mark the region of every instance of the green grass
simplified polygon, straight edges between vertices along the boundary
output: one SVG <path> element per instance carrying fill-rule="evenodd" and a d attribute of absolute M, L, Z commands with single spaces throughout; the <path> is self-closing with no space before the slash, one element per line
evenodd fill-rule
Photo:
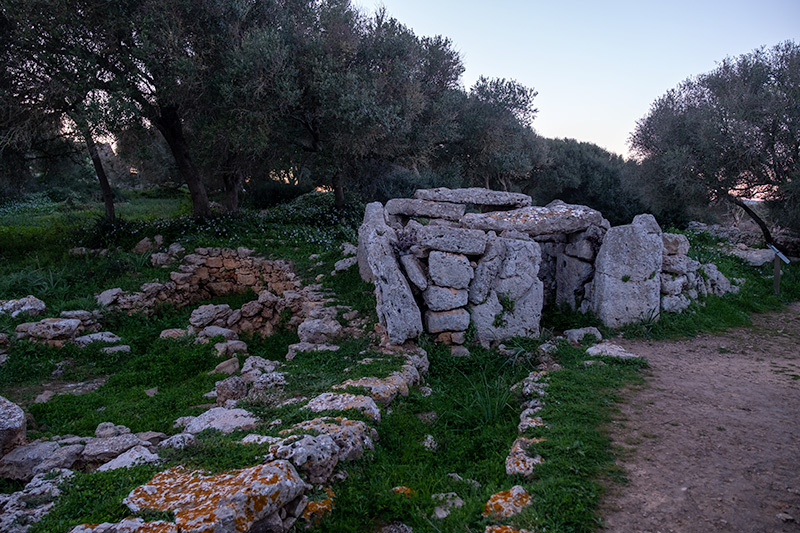
<path fill-rule="evenodd" d="M 94 524 L 105 522 L 116 522 L 132 514 L 122 503 L 122 499 L 128 495 L 132 489 L 148 482 L 159 469 L 153 466 L 138 466 L 130 468 L 124 468 L 107 472 L 97 472 L 90 474 L 76 473 L 72 479 L 61 485 L 63 493 L 50 513 L 29 529 L 29 533 L 44 533 L 65 532 L 76 525 L 85 523 Z"/>
<path fill-rule="evenodd" d="M 514 366 L 495 352 L 474 347 L 470 359 L 454 359 L 440 346 L 431 346 L 428 381 L 435 393 L 425 399 L 417 390 L 405 399 L 397 399 L 379 427 L 381 438 L 371 460 L 348 465 L 349 480 L 334 487 L 337 509 L 322 525 L 322 531 L 373 531 L 376 526 L 397 520 L 423 531 L 479 531 L 492 522 L 481 517 L 483 506 L 492 494 L 520 483 L 534 496 L 536 504 L 511 521 L 515 526 L 553 531 L 593 531 L 599 523 L 594 511 L 603 489 L 597 478 L 615 471 L 614 460 L 602 429 L 617 398 L 615 391 L 627 383 L 639 381 L 638 369 L 642 364 L 608 361 L 606 366 L 583 368 L 583 351 L 562 345 L 557 358 L 566 369 L 552 374 L 544 415 L 549 427 L 530 431 L 530 435 L 549 439 L 537 449 L 545 458 L 532 479 L 508 478 L 504 468 L 505 457 L 517 435 L 521 399 L 509 392 L 511 385 L 526 376 L 532 367 L 526 364 Z M 456 491 L 466 504 L 441 522 L 430 519 L 435 504 L 431 494 Z M 430 433 L 440 445 L 435 452 L 426 451 L 420 443 Z M 434 425 L 427 425 L 416 415 L 433 410 L 439 415 Z M 395 494 L 390 490 L 398 485 L 412 488 L 412 497 Z M 449 472 L 480 483 L 481 488 L 448 477 Z M 519 341 L 534 350 L 537 341 Z"/>

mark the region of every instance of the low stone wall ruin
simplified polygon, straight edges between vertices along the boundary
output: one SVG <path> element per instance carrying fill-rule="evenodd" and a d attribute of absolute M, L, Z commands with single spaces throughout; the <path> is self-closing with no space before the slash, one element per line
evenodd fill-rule
<path fill-rule="evenodd" d="M 98 304 L 126 311 L 132 311 L 150 308 L 155 304 L 168 301 L 177 306 L 181 306 L 233 293 L 241 293 L 251 288 L 256 294 L 268 290 L 279 297 L 286 291 L 299 290 L 302 286 L 288 262 L 281 260 L 271 260 L 252 256 L 252 250 L 241 247 L 235 250 L 223 248 L 198 248 L 192 253 L 184 256 L 176 271 L 170 272 L 170 281 L 143 284 L 139 292 L 126 293 L 120 289 L 111 289 L 98 295 Z"/>
<path fill-rule="evenodd" d="M 425 331 L 437 336 L 437 340 L 455 345 L 454 354 L 465 341 L 470 324 L 474 325 L 476 340 L 486 346 L 518 336 L 538 336 L 542 309 L 547 301 L 585 313 L 591 311 L 607 326 L 616 327 L 633 322 L 658 319 L 661 310 L 675 312 L 684 310 L 692 300 L 709 292 L 720 295 L 735 288 L 712 264 L 702 265 L 688 257 L 689 242 L 684 235 L 663 234 L 653 215 L 638 215 L 631 224 L 613 227 L 594 208 L 555 201 L 543 207 L 534 207 L 530 196 L 476 188 L 451 190 L 443 188 L 416 191 L 414 199 L 390 199 L 385 206 L 377 202 L 368 205 L 359 232 L 358 264 L 363 279 L 375 283 L 378 317 L 392 343 L 401 344 Z"/>

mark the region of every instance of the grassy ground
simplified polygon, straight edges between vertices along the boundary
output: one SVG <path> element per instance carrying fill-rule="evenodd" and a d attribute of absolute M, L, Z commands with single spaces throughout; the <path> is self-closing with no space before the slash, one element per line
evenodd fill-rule
<path fill-rule="evenodd" d="M 530 479 L 507 477 L 503 463 L 516 436 L 522 400 L 510 388 L 537 366 L 536 347 L 553 334 L 574 326 L 595 325 L 592 317 L 546 311 L 543 337 L 513 342 L 520 356 L 512 361 L 496 352 L 471 345 L 471 358 L 453 358 L 445 347 L 423 339 L 431 364 L 427 379 L 432 395 L 414 390 L 382 413 L 376 450 L 363 460 L 344 465 L 349 477 L 334 484 L 336 510 L 318 526 L 324 531 L 372 531 L 381 524 L 399 520 L 419 531 L 482 531 L 489 522 L 480 513 L 490 494 L 521 483 L 534 497 L 534 505 L 509 522 L 521 527 L 543 531 L 594 531 L 599 523 L 595 511 L 605 481 L 621 481 L 603 427 L 614 410 L 619 388 L 640 382 L 641 363 L 606 361 L 606 366 L 583 366 L 584 351 L 561 343 L 555 357 L 565 370 L 552 374 L 542 415 L 548 427 L 528 431 L 527 436 L 547 439 L 536 448 L 545 461 Z M 120 207 L 126 218 L 112 225 L 98 220 L 96 207 L 81 209 L 40 199 L 0 208 L 0 300 L 33 294 L 47 302 L 51 317 L 63 310 L 96 308 L 92 294 L 117 286 L 127 290 L 167 275 L 166 270 L 149 267 L 149 254 L 137 255 L 128 251 L 141 237 L 159 234 L 190 249 L 197 246 L 251 247 L 257 255 L 291 260 L 307 283 L 323 273 L 323 288 L 370 319 L 365 329 L 373 328 L 375 302 L 371 286 L 362 282 L 355 268 L 330 278 L 342 241 L 354 242 L 363 205 L 341 214 L 334 210 L 330 196 L 313 194 L 261 214 L 247 213 L 196 222 L 186 216 L 183 198 L 151 198 L 143 195 Z M 157 339 L 162 328 L 185 327 L 191 310 L 164 306 L 151 317 L 108 314 L 103 327 L 118 334 L 132 347 L 131 355 L 107 356 L 96 347 L 55 349 L 24 342 L 14 343 L 0 372 L 0 393 L 26 406 L 33 418 L 31 437 L 70 434 L 91 435 L 99 422 L 110 421 L 138 431 L 155 430 L 175 434 L 172 422 L 180 416 L 198 414 L 219 375 L 207 374 L 218 361 L 209 346 Z M 659 321 L 603 333 L 660 338 L 747 324 L 751 312 L 772 309 L 800 297 L 800 268 L 786 267 L 781 298 L 772 295 L 771 266 L 753 270 L 736 259 L 720 256 L 707 236 L 691 236 L 698 259 L 715 261 L 725 275 L 747 279 L 739 295 L 708 298 L 682 315 L 666 315 Z M 54 511 L 30 531 L 66 531 L 74 524 L 117 520 L 128 513 L 119 501 L 131 488 L 148 480 L 154 471 L 151 466 L 100 474 L 78 474 L 67 486 Z M 313 396 L 348 378 L 389 375 L 404 361 L 368 351 L 367 340 L 353 339 L 342 343 L 339 352 L 319 352 L 298 357 L 281 369 L 289 374 L 286 395 Z M 208 431 L 192 451 L 164 453 L 167 464 L 185 463 L 211 472 L 258 464 L 267 447 L 238 445 L 242 432 L 224 436 Z M 295 406 L 276 407 L 266 401 L 247 406 L 264 421 L 258 431 L 272 435 L 309 416 Z M 280 330 L 270 338 L 245 338 L 250 354 L 281 361 L 297 336 L 292 331 Z M 44 404 L 30 403 L 43 386 L 104 378 L 102 387 L 84 396 L 62 395 Z M 441 522 L 431 518 L 435 493 L 456 492 L 466 503 Z M 69 255 L 67 249 L 76 246 L 110 249 L 107 256 Z M 1 316 L 0 332 L 12 334 L 20 320 Z M 19 490 L 17 483 L 0 479 L 0 492 Z M 421 445 L 428 434 L 439 444 L 434 452 Z M 411 488 L 408 496 L 391 491 L 397 485 Z M 61 362 L 65 374 L 56 379 L 50 375 Z M 149 398 L 143 391 L 158 386 L 158 395 Z M 356 364 L 367 356 L 375 361 L 369 365 Z M 478 484 L 452 479 L 451 472 Z M 153 210 L 169 216 L 152 217 Z M 241 305 L 234 297 L 227 303 Z"/>

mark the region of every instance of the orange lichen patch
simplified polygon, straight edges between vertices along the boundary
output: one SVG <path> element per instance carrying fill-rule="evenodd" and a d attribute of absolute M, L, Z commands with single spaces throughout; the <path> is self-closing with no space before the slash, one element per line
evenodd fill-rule
<path fill-rule="evenodd" d="M 327 513 L 333 512 L 335 494 L 331 488 L 324 488 L 328 498 L 317 501 L 309 501 L 301 517 L 314 526 L 317 526 Z"/>
<path fill-rule="evenodd" d="M 532 503 L 532 498 L 523 487 L 516 485 L 509 490 L 497 493 L 491 496 L 489 500 L 485 505 L 482 516 L 496 519 L 501 518 L 508 518 L 517 514 Z"/>
<path fill-rule="evenodd" d="M 532 475 L 535 466 L 544 462 L 540 455 L 532 455 L 530 452 L 530 447 L 535 444 L 545 441 L 547 439 L 541 439 L 520 437 L 514 442 L 505 462 L 506 471 L 508 475 L 517 475 L 528 476 Z"/>
<path fill-rule="evenodd" d="M 189 472 L 179 466 L 157 474 L 149 483 L 133 490 L 124 502 L 134 513 L 146 509 L 174 512 L 177 526 L 182 530 L 197 533 L 212 532 L 224 522 L 235 524 L 235 530 L 244 532 L 249 530 L 253 523 L 273 513 L 305 491 L 307 487 L 291 464 L 285 461 L 274 461 L 267 464 L 206 477 L 198 472 Z"/>
<path fill-rule="evenodd" d="M 492 526 L 487 526 L 484 533 L 530 533 L 529 530 L 521 530 L 516 528 L 512 526 L 502 525 L 494 525 Z"/>
<path fill-rule="evenodd" d="M 391 491 L 396 494 L 400 494 L 410 498 L 414 493 L 413 489 L 410 488 L 406 486 L 399 486 L 392 488 Z"/>

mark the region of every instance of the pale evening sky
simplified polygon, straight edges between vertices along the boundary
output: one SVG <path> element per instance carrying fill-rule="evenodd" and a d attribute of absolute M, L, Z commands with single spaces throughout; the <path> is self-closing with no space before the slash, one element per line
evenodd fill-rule
<path fill-rule="evenodd" d="M 686 78 L 713 70 L 721 59 L 746 53 L 765 44 L 767 48 L 786 40 L 800 41 L 800 0 L 573 0 L 569 1 L 515 0 L 356 0 L 366 13 L 384 5 L 389 14 L 421 36 L 443 35 L 451 39 L 466 68 L 461 82 L 467 89 L 481 76 L 513 79 L 538 91 L 535 104 L 539 111 L 532 126 L 544 137 L 571 138 L 594 143 L 618 154 L 628 155 L 627 140 L 637 121 L 647 113 L 652 102 Z"/>

